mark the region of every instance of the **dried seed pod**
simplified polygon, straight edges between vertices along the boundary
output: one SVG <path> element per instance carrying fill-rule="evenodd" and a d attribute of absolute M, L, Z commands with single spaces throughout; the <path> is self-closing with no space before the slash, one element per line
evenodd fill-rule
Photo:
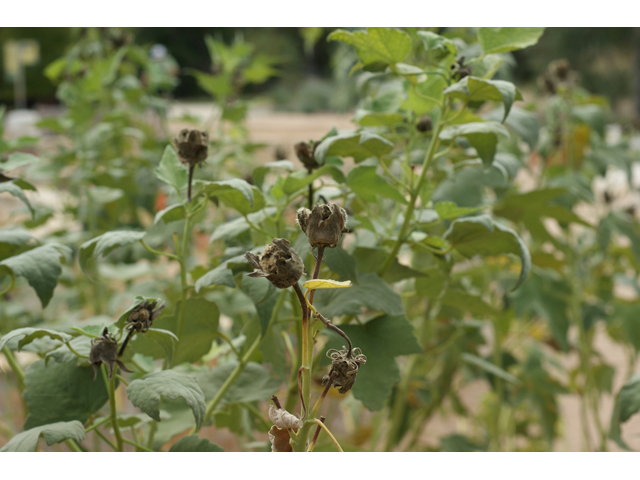
<path fill-rule="evenodd" d="M 312 247 L 326 247 L 335 248 L 342 238 L 343 234 L 348 232 L 346 226 L 347 218 L 347 214 L 345 210 L 336 204 L 328 205 L 316 205 L 311 211 L 305 208 L 299 209 L 297 213 L 297 222 L 307 237 Z"/>
<path fill-rule="evenodd" d="M 296 154 L 298 158 L 303 164 L 309 172 L 320 167 L 316 160 L 314 156 L 315 150 L 319 142 L 312 142 L 312 146 L 304 142 L 300 142 L 296 144 L 295 143 L 294 147 Z"/>
<path fill-rule="evenodd" d="M 281 289 L 290 287 L 297 283 L 305 269 L 302 260 L 298 254 L 292 249 L 288 240 L 279 238 L 274 238 L 272 244 L 267 246 L 263 255 L 259 257 L 251 252 L 246 252 L 245 257 L 252 266 L 254 267 L 255 271 L 249 274 L 250 277 L 265 277 L 276 287 Z"/>
<path fill-rule="evenodd" d="M 89 361 L 94 370 L 94 382 L 101 364 L 104 363 L 107 367 L 109 371 L 109 379 L 112 378 L 116 364 L 124 371 L 130 372 L 117 357 L 118 343 L 111 333 L 110 334 L 105 326 L 102 336 L 92 340 L 91 344 L 91 348 L 89 356 Z"/>
<path fill-rule="evenodd" d="M 416 129 L 420 132 L 427 132 L 432 130 L 433 126 L 431 117 L 425 115 L 420 118 L 420 119 L 417 125 L 416 124 Z"/>
<path fill-rule="evenodd" d="M 458 81 L 465 77 L 472 75 L 472 70 L 470 66 L 464 64 L 465 57 L 461 56 L 455 63 L 451 65 L 452 77 L 457 81 Z"/>
<path fill-rule="evenodd" d="M 567 80 L 569 75 L 570 69 L 570 62 L 566 59 L 560 59 L 550 63 L 548 69 L 551 74 L 560 80 L 563 81 Z"/>
<path fill-rule="evenodd" d="M 174 143 L 182 162 L 191 166 L 198 164 L 207 159 L 209 139 L 208 133 L 203 131 L 183 129 L 175 139 L 174 137 Z"/>
<path fill-rule="evenodd" d="M 366 356 L 362 354 L 360 348 L 353 348 L 350 353 L 345 346 L 340 350 L 331 349 L 327 353 L 327 357 L 332 360 L 332 367 L 329 373 L 323 377 L 322 384 L 325 386 L 330 379 L 334 374 L 332 385 L 337 388 L 340 387 L 338 392 L 344 394 L 348 392 L 356 382 L 356 375 L 361 365 L 365 364 L 367 360 Z"/>
<path fill-rule="evenodd" d="M 304 425 L 301 419 L 283 409 L 276 408 L 274 405 L 271 405 L 269 409 L 269 417 L 275 426 L 279 428 L 300 428 Z"/>
<path fill-rule="evenodd" d="M 153 322 L 165 307 L 165 303 L 163 302 L 157 307 L 158 302 L 157 300 L 152 302 L 146 301 L 132 310 L 128 317 L 128 320 L 125 327 L 127 330 L 134 331 L 141 333 L 145 333 L 152 326 Z"/>

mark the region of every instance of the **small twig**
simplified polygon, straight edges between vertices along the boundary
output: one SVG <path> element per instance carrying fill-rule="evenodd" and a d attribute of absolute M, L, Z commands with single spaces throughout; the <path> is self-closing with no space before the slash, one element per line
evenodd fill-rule
<path fill-rule="evenodd" d="M 324 389 L 310 413 L 310 414 L 314 418 L 321 405 L 329 390 L 333 383 L 333 381 L 338 374 L 336 371 L 332 372 Z"/>
<path fill-rule="evenodd" d="M 298 387 L 301 403 L 303 410 L 303 414 L 302 419 L 306 418 L 306 408 L 302 390 L 301 374 L 304 369 L 304 367 L 300 367 L 298 371 Z"/>
<path fill-rule="evenodd" d="M 315 419 L 311 422 L 317 425 L 326 432 L 338 450 L 339 452 L 343 452 L 343 450 L 340 445 L 326 425 L 321 421 L 317 419 Z"/>
<path fill-rule="evenodd" d="M 276 395 L 272 395 L 271 398 L 271 399 L 274 404 L 278 409 L 282 409 L 282 407 L 279 400 Z"/>
<path fill-rule="evenodd" d="M 118 353 L 118 357 L 120 357 L 122 356 L 127 345 L 134 332 L 133 328 L 131 331 L 130 329 Z"/>
<path fill-rule="evenodd" d="M 146 452 L 154 452 L 154 450 L 148 448 L 126 438 L 122 438 L 122 441 L 135 447 Z"/>
<path fill-rule="evenodd" d="M 323 315 L 316 311 L 315 316 L 322 321 L 323 324 L 328 328 L 334 331 L 344 338 L 348 343 L 349 347 L 348 348 L 348 357 L 351 357 L 352 351 L 352 344 L 348 336 L 340 329 L 334 325 L 326 318 Z"/>
<path fill-rule="evenodd" d="M 315 431 L 311 442 L 307 450 L 307 452 L 312 452 L 315 446 L 317 438 L 320 432 L 321 428 L 320 426 L 317 426 Z M 321 416 L 319 420 L 324 424 L 325 420 L 325 416 Z"/>
<path fill-rule="evenodd" d="M 191 202 L 192 190 L 192 185 L 193 173 L 195 168 L 195 164 L 190 164 L 189 168 L 188 179 L 188 202 Z"/>

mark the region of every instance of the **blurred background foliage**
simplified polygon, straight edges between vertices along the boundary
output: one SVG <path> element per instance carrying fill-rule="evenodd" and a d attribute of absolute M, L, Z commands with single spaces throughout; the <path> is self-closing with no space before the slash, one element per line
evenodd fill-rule
<path fill-rule="evenodd" d="M 171 27 L 167 28 L 136 28 L 128 30 L 140 45 L 163 44 L 181 67 L 179 82 L 171 93 L 174 98 L 186 100 L 205 100 L 209 97 L 198 85 L 194 77 L 188 74 L 188 69 L 207 70 L 211 66 L 204 38 L 208 35 L 227 44 L 239 39 L 255 46 L 255 53 L 273 58 L 278 64 L 278 76 L 262 84 L 248 84 L 243 87 L 243 94 L 263 99 L 271 106 L 279 110 L 308 112 L 323 111 L 350 111 L 357 102 L 354 83 L 338 77 L 339 62 L 350 62 L 349 51 L 344 45 L 325 41 L 332 28 L 188 28 Z M 567 28 L 548 28 L 536 46 L 513 53 L 517 69 L 503 69 L 502 75 L 526 87 L 537 88 L 536 80 L 552 59 L 566 58 L 575 70 L 580 72 L 582 86 L 594 94 L 608 96 L 615 113 L 628 120 L 634 117 L 634 85 L 633 78 L 634 56 L 633 28 Z M 82 32 L 80 28 L 51 28 L 5 27 L 0 30 L 0 45 L 11 39 L 36 39 L 40 44 L 41 61 L 36 65 L 27 67 L 26 74 L 29 105 L 58 103 L 55 94 L 56 86 L 45 77 L 44 68 L 68 49 Z M 12 85 L 0 70 L 3 80 L 0 84 L 0 102 L 11 104 L 13 99 Z M 459 35 L 470 29 L 458 28 L 439 28 L 438 32 Z"/>

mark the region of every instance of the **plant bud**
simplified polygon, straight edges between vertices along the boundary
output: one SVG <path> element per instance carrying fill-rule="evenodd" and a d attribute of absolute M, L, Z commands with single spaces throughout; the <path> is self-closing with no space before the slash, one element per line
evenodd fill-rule
<path fill-rule="evenodd" d="M 152 326 L 153 322 L 165 307 L 165 303 L 163 302 L 156 308 L 158 301 L 145 301 L 143 304 L 139 305 L 132 310 L 128 317 L 128 320 L 125 328 L 131 331 L 135 331 L 141 333 L 145 333 Z"/>
<path fill-rule="evenodd" d="M 313 142 L 313 147 L 304 142 L 298 142 L 294 147 L 297 157 L 310 172 L 314 169 L 316 169 L 320 167 L 316 160 L 314 156 L 315 150 L 319 142 Z"/>
<path fill-rule="evenodd" d="M 323 204 L 314 206 L 312 211 L 305 208 L 300 208 L 297 212 L 297 222 L 307 237 L 312 247 L 324 247 L 335 248 L 342 238 L 344 233 L 348 233 L 348 229 L 346 228 L 347 214 L 345 210 L 336 204 L 328 205 Z"/>
<path fill-rule="evenodd" d="M 124 371 L 130 372 L 117 357 L 117 353 L 118 345 L 116 340 L 105 326 L 102 336 L 92 340 L 91 344 L 91 348 L 89 356 L 89 361 L 94 370 L 94 382 L 99 368 L 102 363 L 106 365 L 109 371 L 109 379 L 112 378 L 116 363 Z"/>
<path fill-rule="evenodd" d="M 260 257 L 250 252 L 246 252 L 245 257 L 252 266 L 254 267 L 255 271 L 249 274 L 250 277 L 266 277 L 275 287 L 283 289 L 296 285 L 304 270 L 304 266 L 302 260 L 298 254 L 292 249 L 288 240 L 279 238 L 275 238 L 272 243 L 266 247 L 264 254 Z"/>
<path fill-rule="evenodd" d="M 352 387 L 355 383 L 356 379 L 356 375 L 360 366 L 365 364 L 368 359 L 364 356 L 359 348 L 353 348 L 350 353 L 343 345 L 342 350 L 338 350 L 332 349 L 327 352 L 327 357 L 332 360 L 332 367 L 329 373 L 323 377 L 322 384 L 326 385 L 333 373 L 335 376 L 331 385 L 337 388 L 340 387 L 338 392 L 345 395 Z"/>
<path fill-rule="evenodd" d="M 208 133 L 203 131 L 183 129 L 175 139 L 174 137 L 174 143 L 182 162 L 192 166 L 203 162 L 208 157 L 208 146 L 209 140 Z"/>
<path fill-rule="evenodd" d="M 417 125 L 416 124 L 416 129 L 420 132 L 427 132 L 432 130 L 433 126 L 431 117 L 430 117 L 426 115 L 421 117 Z"/>

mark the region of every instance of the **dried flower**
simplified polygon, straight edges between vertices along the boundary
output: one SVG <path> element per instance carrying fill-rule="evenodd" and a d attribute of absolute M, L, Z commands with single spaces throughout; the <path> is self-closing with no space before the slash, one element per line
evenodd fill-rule
<path fill-rule="evenodd" d="M 309 172 L 320 167 L 315 158 L 314 154 L 317 146 L 320 142 L 312 142 L 312 146 L 304 142 L 300 142 L 296 144 L 295 143 L 294 147 L 296 154 L 298 158 L 303 164 Z"/>
<path fill-rule="evenodd" d="M 275 426 L 279 428 L 295 428 L 293 429 L 301 428 L 303 424 L 301 419 L 281 408 L 277 408 L 272 404 L 269 409 L 269 417 Z"/>
<path fill-rule="evenodd" d="M 124 371 L 130 372 L 117 357 L 117 353 L 118 343 L 111 333 L 110 334 L 105 326 L 102 336 L 92 340 L 91 344 L 91 348 L 89 356 L 89 361 L 94 370 L 94 382 L 101 364 L 104 363 L 107 367 L 109 371 L 109 379 L 112 378 L 114 370 L 116 364 Z"/>
<path fill-rule="evenodd" d="M 344 394 L 348 392 L 356 382 L 356 375 L 361 365 L 365 364 L 367 360 L 366 356 L 362 354 L 360 348 L 353 348 L 350 353 L 344 345 L 341 350 L 332 349 L 327 352 L 327 357 L 332 360 L 332 367 L 329 373 L 323 377 L 322 384 L 325 386 L 330 379 L 334 374 L 332 385 L 337 388 L 339 387 L 339 393 Z"/>
<path fill-rule="evenodd" d="M 174 143 L 183 163 L 193 166 L 202 162 L 208 157 L 208 148 L 209 138 L 208 133 L 203 131 L 183 129 L 175 139 L 174 137 Z"/>
<path fill-rule="evenodd" d="M 134 331 L 141 333 L 145 333 L 151 327 L 153 322 L 163 310 L 165 306 L 164 302 L 157 306 L 158 302 L 157 300 L 152 302 L 147 300 L 133 309 L 130 313 L 125 327 L 127 330 Z"/>
<path fill-rule="evenodd" d="M 451 65 L 451 69 L 452 77 L 457 81 L 458 81 L 465 77 L 472 75 L 472 71 L 471 66 L 464 64 L 465 57 L 461 56 L 456 62 Z"/>
<path fill-rule="evenodd" d="M 305 208 L 300 208 L 297 212 L 297 222 L 307 237 L 312 247 L 326 247 L 335 248 L 342 238 L 343 234 L 348 232 L 346 226 L 347 218 L 347 214 L 345 210 L 336 204 L 328 205 L 323 204 L 314 206 L 312 211 Z"/>
<path fill-rule="evenodd" d="M 417 125 L 416 124 L 416 129 L 420 132 L 427 132 L 432 130 L 433 126 L 431 117 L 425 115 L 420 118 L 420 119 Z"/>
<path fill-rule="evenodd" d="M 245 257 L 248 261 L 256 270 L 249 274 L 250 277 L 265 277 L 276 287 L 281 289 L 290 287 L 296 284 L 300 278 L 304 270 L 304 266 L 302 260 L 298 254 L 292 249 L 288 240 L 279 238 L 275 238 L 272 243 L 266 247 L 264 254 L 260 257 L 250 252 L 246 252 Z"/>
<path fill-rule="evenodd" d="M 284 428 L 281 429 L 274 425 L 271 428 L 268 433 L 268 437 L 270 441 L 271 445 L 271 452 L 292 452 L 293 450 L 290 444 L 290 435 L 288 429 Z"/>

